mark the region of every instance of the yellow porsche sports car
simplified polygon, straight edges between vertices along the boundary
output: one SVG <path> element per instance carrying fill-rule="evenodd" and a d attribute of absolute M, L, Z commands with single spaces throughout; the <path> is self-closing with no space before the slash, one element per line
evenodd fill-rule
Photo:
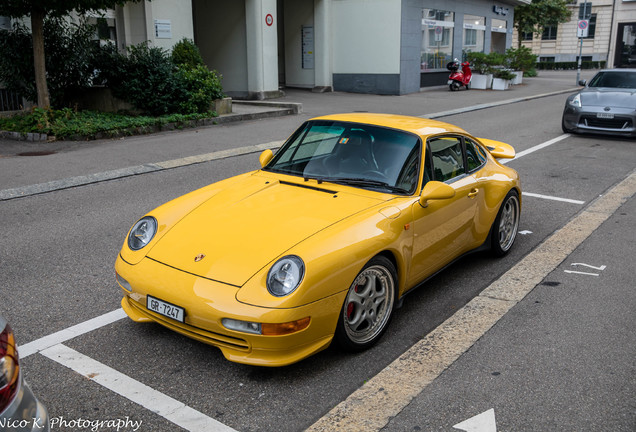
<path fill-rule="evenodd" d="M 316 118 L 304 123 L 275 154 L 266 149 L 260 156 L 261 169 L 217 182 L 176 199 L 148 213 L 132 226 L 116 261 L 116 279 L 123 292 L 122 307 L 131 319 L 138 322 L 157 322 L 177 332 L 220 348 L 227 360 L 254 365 L 281 366 L 297 362 L 335 343 L 347 351 L 363 350 L 379 340 L 403 296 L 462 255 L 481 248 L 490 248 L 498 257 L 507 253 L 515 241 L 521 209 L 521 192 L 518 172 L 497 162 L 498 158 L 514 158 L 515 150 L 505 143 L 473 137 L 462 129 L 446 123 L 413 117 L 378 114 L 340 114 Z"/>

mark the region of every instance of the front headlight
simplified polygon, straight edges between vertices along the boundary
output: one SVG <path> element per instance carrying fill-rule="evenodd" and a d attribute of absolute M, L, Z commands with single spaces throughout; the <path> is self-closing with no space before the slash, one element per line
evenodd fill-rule
<path fill-rule="evenodd" d="M 139 250 L 146 246 L 153 238 L 157 230 L 157 222 L 155 218 L 150 216 L 146 216 L 138 221 L 132 228 L 128 237 L 128 245 L 131 250 Z"/>
<path fill-rule="evenodd" d="M 569 101 L 569 104 L 573 106 L 581 108 L 580 107 L 582 106 L 581 101 L 580 94 L 576 94 L 573 99 Z"/>
<path fill-rule="evenodd" d="M 269 271 L 267 278 L 267 290 L 273 295 L 279 297 L 285 296 L 291 293 L 298 287 L 302 280 L 304 275 L 304 263 L 300 257 L 294 255 L 290 255 L 282 258 L 273 265 Z"/>

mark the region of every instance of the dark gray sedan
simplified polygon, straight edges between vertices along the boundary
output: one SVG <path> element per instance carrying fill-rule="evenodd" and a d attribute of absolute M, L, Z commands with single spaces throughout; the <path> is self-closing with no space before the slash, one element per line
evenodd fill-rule
<path fill-rule="evenodd" d="M 568 97 L 565 106 L 562 119 L 562 130 L 567 133 L 592 133 L 636 137 L 636 69 L 613 69 L 600 71 L 587 83 L 584 79 L 578 83 L 585 86 L 581 91 Z"/>

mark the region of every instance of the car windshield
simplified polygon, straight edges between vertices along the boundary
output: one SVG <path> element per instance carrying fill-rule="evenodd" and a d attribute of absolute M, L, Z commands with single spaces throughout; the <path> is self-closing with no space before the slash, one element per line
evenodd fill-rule
<path fill-rule="evenodd" d="M 589 83 L 589 87 L 621 88 L 636 89 L 636 72 L 622 71 L 603 71 L 596 74 Z"/>
<path fill-rule="evenodd" d="M 264 170 L 298 176 L 308 179 L 349 185 L 369 189 L 386 191 L 399 194 L 411 194 L 415 192 L 419 176 L 421 142 L 418 136 L 402 131 L 363 124 L 332 121 L 310 121 L 301 126 L 282 147 Z"/>

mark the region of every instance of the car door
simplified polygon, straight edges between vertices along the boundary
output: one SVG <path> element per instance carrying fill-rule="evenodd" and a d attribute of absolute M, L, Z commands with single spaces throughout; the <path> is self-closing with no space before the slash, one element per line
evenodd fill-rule
<path fill-rule="evenodd" d="M 412 206 L 414 235 L 410 285 L 415 283 L 429 276 L 472 247 L 472 234 L 479 193 L 475 177 L 468 173 L 463 140 L 462 136 L 436 136 L 427 141 L 425 160 L 425 183 L 428 178 L 448 184 L 455 190 L 455 197 L 448 199 L 430 201 L 426 209 L 417 202 Z"/>

